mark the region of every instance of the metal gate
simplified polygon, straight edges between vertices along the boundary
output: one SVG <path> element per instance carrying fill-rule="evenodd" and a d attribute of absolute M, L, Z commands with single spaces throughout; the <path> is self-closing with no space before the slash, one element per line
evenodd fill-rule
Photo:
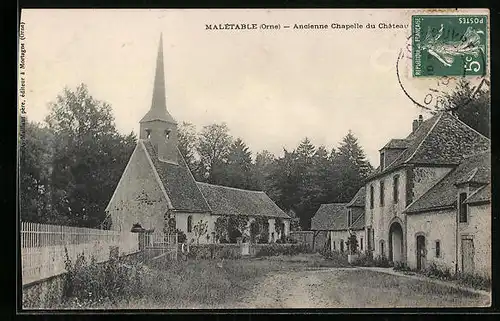
<path fill-rule="evenodd" d="M 178 235 L 176 234 L 149 233 L 145 233 L 145 246 L 146 250 L 152 251 L 158 254 L 153 258 L 157 258 L 165 256 L 172 260 L 177 260 L 178 254 Z"/>

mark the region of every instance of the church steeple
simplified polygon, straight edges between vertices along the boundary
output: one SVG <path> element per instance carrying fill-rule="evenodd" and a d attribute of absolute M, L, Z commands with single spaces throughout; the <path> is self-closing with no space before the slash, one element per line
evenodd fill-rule
<path fill-rule="evenodd" d="M 163 47 L 162 34 L 160 34 L 159 46 L 157 55 L 155 75 L 153 89 L 152 101 L 150 109 L 146 115 L 142 118 L 140 122 L 144 122 L 156 120 L 160 120 L 168 122 L 176 123 L 172 116 L 168 113 L 166 105 L 165 82 L 164 70 L 163 55 Z"/>
<path fill-rule="evenodd" d="M 160 33 L 160 37 L 153 89 L 152 101 L 150 109 L 140 121 L 140 139 L 149 140 L 157 152 L 159 159 L 163 161 L 177 164 L 178 160 L 177 142 L 178 138 L 177 129 L 177 124 L 173 118 L 168 112 L 166 106 L 165 83 L 163 57 L 163 45 L 162 36 Z"/>

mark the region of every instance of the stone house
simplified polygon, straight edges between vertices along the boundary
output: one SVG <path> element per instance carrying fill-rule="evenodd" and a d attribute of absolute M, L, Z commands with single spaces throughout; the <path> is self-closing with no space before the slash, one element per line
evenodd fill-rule
<path fill-rule="evenodd" d="M 454 185 L 446 182 L 455 180 L 453 176 L 471 161 L 467 156 L 478 154 L 489 150 L 490 140 L 473 129 L 448 112 L 441 112 L 424 121 L 422 117 L 413 121 L 412 131 L 405 139 L 391 139 L 380 151 L 380 166 L 366 181 L 365 220 L 368 249 L 372 250 L 375 256 L 383 256 L 394 262 L 406 263 L 413 268 L 426 268 L 426 258 L 430 258 L 431 253 L 430 248 L 437 247 L 437 252 L 447 259 L 439 260 L 453 270 L 458 267 L 457 260 L 458 254 L 453 254 L 454 248 L 460 242 L 456 236 L 453 222 L 459 214 L 457 204 L 462 204 L 464 195 L 471 195 L 486 182 Z M 419 204 L 424 201 L 439 187 L 437 198 L 441 198 L 440 194 L 444 189 L 458 197 L 460 191 L 469 191 L 453 201 L 453 208 L 446 208 L 449 217 L 441 215 L 445 209 L 438 205 L 425 212 L 411 212 Z M 492 215 L 483 201 L 478 205 L 473 201 L 467 206 L 483 212 L 474 218 Z M 473 233 L 489 234 L 489 227 Z M 470 246 L 465 240 L 463 246 Z M 486 167 L 491 167 L 488 159 Z M 445 184 L 446 188 L 440 185 Z"/>
<path fill-rule="evenodd" d="M 349 203 L 340 203 L 322 204 L 311 220 L 311 229 L 316 235 L 318 246 L 322 245 L 332 251 L 339 251 L 341 252 L 348 251 L 348 239 L 351 233 L 357 236 L 358 250 L 364 251 L 366 245 L 364 209 L 365 187 L 361 187 Z"/>
<path fill-rule="evenodd" d="M 139 139 L 106 210 L 107 214 L 111 219 L 113 230 L 130 230 L 134 224 L 139 223 L 145 229 L 154 231 L 157 235 L 161 235 L 171 219 L 175 221 L 175 226 L 186 234 L 188 241 L 195 239 L 194 226 L 200 221 L 208 223 L 207 234 L 199 239 L 200 243 L 215 242 L 214 229 L 217 218 L 222 216 L 243 215 L 250 217 L 248 225 L 258 216 L 267 221 L 270 242 L 288 234 L 290 227 L 290 217 L 277 206 L 264 192 L 245 190 L 196 182 L 178 148 L 178 140 L 177 123 L 167 110 L 165 91 L 162 41 L 160 36 L 160 41 L 156 67 L 151 108 L 140 121 L 140 130 Z M 278 228 L 274 225 L 279 222 Z"/>
<path fill-rule="evenodd" d="M 466 273 L 491 276 L 491 191 L 490 182 L 491 168 L 489 150 L 484 152 L 468 157 L 454 170 L 447 175 L 420 198 L 408 206 L 405 212 L 407 216 L 408 235 L 416 235 L 415 242 L 408 242 L 408 265 L 418 269 L 432 263 L 443 269 L 462 271 Z"/>

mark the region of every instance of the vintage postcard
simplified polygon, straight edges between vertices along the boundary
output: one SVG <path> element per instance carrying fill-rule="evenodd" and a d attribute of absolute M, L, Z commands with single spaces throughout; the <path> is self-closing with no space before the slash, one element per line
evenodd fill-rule
<path fill-rule="evenodd" d="M 488 307 L 491 303 L 490 18 L 488 9 L 314 9 L 270 9 L 40 10 L 22 10 L 19 26 L 18 122 L 20 277 L 23 310 L 161 309 L 167 311 L 183 309 L 379 308 Z"/>

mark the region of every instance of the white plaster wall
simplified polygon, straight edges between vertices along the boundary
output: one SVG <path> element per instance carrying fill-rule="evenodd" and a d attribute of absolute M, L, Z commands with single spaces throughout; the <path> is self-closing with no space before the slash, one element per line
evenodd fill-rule
<path fill-rule="evenodd" d="M 417 268 L 416 253 L 416 237 L 417 233 L 421 233 L 425 236 L 427 253 L 426 258 L 427 267 L 432 262 L 442 268 L 448 268 L 452 274 L 455 270 L 456 250 L 456 218 L 455 210 L 444 210 L 425 213 L 413 214 L 407 216 L 407 265 L 412 268 Z M 435 245 L 435 240 L 440 240 L 440 257 L 436 258 Z"/>
<path fill-rule="evenodd" d="M 491 277 L 491 204 L 486 204 L 482 205 L 468 206 L 468 224 L 460 223 L 459 226 L 459 236 L 465 235 L 472 236 L 474 243 L 474 267 L 477 274 Z M 459 240 L 459 270 L 461 270 L 461 240 Z"/>
<path fill-rule="evenodd" d="M 268 236 L 269 242 L 273 242 L 277 240 L 275 239 L 278 239 L 278 236 L 275 230 L 275 220 L 273 217 L 272 219 L 268 219 L 269 228 L 269 232 Z M 273 236 L 274 234 L 274 238 Z"/>
<path fill-rule="evenodd" d="M 344 242 L 344 251 L 347 251 L 347 242 L 349 235 L 348 231 L 330 231 L 331 245 L 331 249 L 335 251 L 340 251 L 340 241 L 343 240 Z M 335 248 L 333 245 L 335 242 Z"/>
<path fill-rule="evenodd" d="M 117 230 L 130 230 L 135 223 L 140 223 L 144 228 L 149 229 L 153 228 L 158 231 L 162 231 L 164 226 L 164 215 L 168 208 L 166 199 L 156 178 L 143 148 L 140 142 L 136 147 L 117 187 L 115 193 L 108 206 L 108 211 L 112 220 L 112 229 Z"/>
<path fill-rule="evenodd" d="M 214 223 L 217 217 L 208 213 L 187 213 L 175 212 L 176 223 L 176 227 L 181 230 L 186 234 L 187 241 L 191 242 L 192 239 L 196 244 L 196 237 L 194 231 L 194 226 L 201 220 L 208 222 L 208 229 L 207 234 L 210 235 L 210 239 L 207 241 L 206 234 L 200 237 L 199 242 L 201 244 L 212 243 L 212 237 L 211 232 L 214 231 Z M 192 232 L 187 232 L 187 221 L 189 216 L 192 216 L 192 228 L 193 226 Z"/>
<path fill-rule="evenodd" d="M 365 219 L 367 226 L 372 226 L 374 233 L 374 240 L 375 256 L 381 255 L 380 240 L 384 240 L 386 256 L 388 252 L 389 223 L 395 216 L 400 217 L 404 221 L 404 214 L 401 213 L 405 209 L 406 185 L 406 171 L 402 169 L 389 174 L 369 182 L 366 186 Z M 398 202 L 394 204 L 393 197 L 393 177 L 399 174 Z M 380 206 L 380 181 L 384 179 L 384 206 Z M 370 209 L 370 186 L 374 185 L 374 208 Z M 402 229 L 406 229 L 403 225 Z"/>
<path fill-rule="evenodd" d="M 284 232 L 285 236 L 288 236 L 290 232 L 290 221 L 289 219 L 285 219 L 283 220 L 284 224 Z"/>

